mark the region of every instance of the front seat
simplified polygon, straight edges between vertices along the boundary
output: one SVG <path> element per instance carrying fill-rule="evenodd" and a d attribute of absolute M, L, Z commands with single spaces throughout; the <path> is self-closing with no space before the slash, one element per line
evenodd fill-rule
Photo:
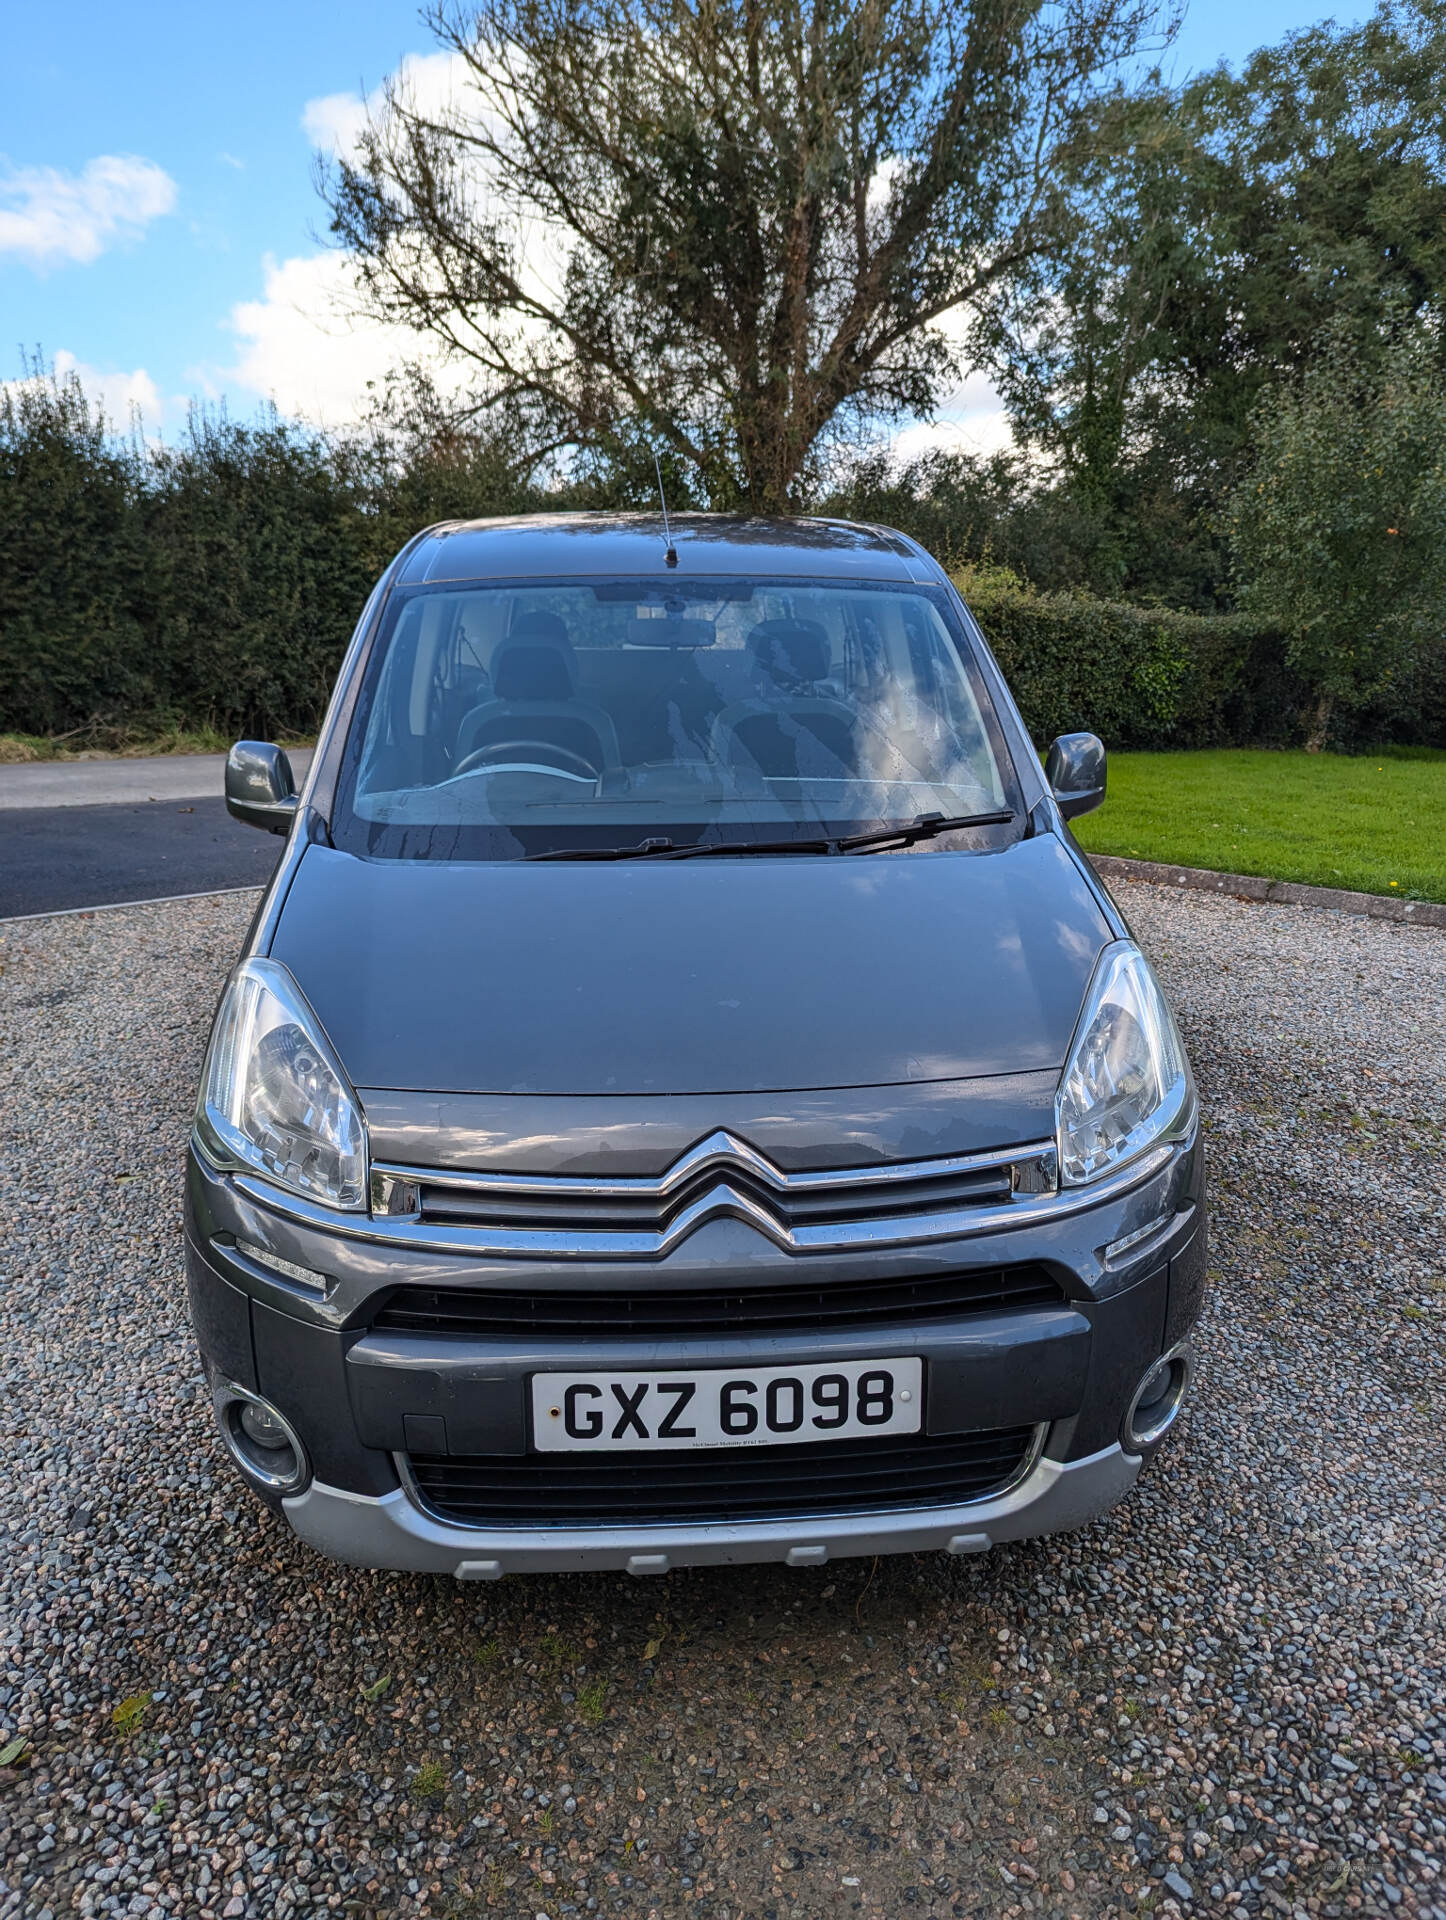
<path fill-rule="evenodd" d="M 760 694 L 724 708 L 713 721 L 714 753 L 727 764 L 737 760 L 740 750 L 768 778 L 836 778 L 858 772 L 859 715 L 848 703 L 826 690 L 832 650 L 822 623 L 800 618 L 775 618 L 758 623 L 747 636 Z"/>
<path fill-rule="evenodd" d="M 532 612 L 521 615 L 494 651 L 491 664 L 493 697 L 473 708 L 460 723 L 453 760 L 455 766 L 482 747 L 514 741 L 544 741 L 581 756 L 601 772 L 621 765 L 615 725 L 605 710 L 577 698 L 577 663 L 564 623 L 556 614 Z"/>

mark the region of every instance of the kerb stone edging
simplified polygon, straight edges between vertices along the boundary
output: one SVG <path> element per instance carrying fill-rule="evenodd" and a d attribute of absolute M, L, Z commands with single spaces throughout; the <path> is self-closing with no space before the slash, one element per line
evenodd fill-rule
<path fill-rule="evenodd" d="M 1136 882 L 1227 894 L 1254 901 L 1324 908 L 1402 923 L 1446 929 L 1446 904 L 1314 886 L 1254 876 L 1210 871 L 1150 861 L 1102 855 L 1089 855 L 1092 864 L 1103 880 Z"/>

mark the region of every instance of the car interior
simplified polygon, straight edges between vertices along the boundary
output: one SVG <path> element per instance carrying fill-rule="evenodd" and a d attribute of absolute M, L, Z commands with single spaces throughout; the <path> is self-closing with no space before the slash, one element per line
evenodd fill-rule
<path fill-rule="evenodd" d="M 588 587 L 510 591 L 484 589 L 420 595 L 402 609 L 369 718 L 358 795 L 446 785 L 491 775 L 526 775 L 557 790 L 554 797 L 634 793 L 704 784 L 734 795 L 818 782 L 949 781 L 993 790 L 998 778 L 977 703 L 946 632 L 918 595 L 872 596 L 855 591 L 769 593 L 694 605 L 651 622 L 647 598 L 635 607 L 594 600 Z"/>

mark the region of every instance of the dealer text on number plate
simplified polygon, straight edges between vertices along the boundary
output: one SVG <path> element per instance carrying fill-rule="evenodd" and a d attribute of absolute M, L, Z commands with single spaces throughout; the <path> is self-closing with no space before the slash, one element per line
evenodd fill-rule
<path fill-rule="evenodd" d="M 772 1445 L 916 1433 L 922 1425 L 922 1362 L 918 1357 L 805 1366 L 635 1372 L 549 1373 L 532 1376 L 533 1445 L 539 1450 L 612 1451 Z"/>

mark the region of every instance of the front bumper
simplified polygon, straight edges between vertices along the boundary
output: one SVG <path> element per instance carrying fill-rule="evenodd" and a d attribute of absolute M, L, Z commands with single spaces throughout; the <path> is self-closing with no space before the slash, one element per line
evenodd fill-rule
<path fill-rule="evenodd" d="M 314 1482 L 304 1493 L 283 1503 L 286 1516 L 298 1536 L 333 1559 L 357 1566 L 453 1575 L 462 1580 L 500 1578 L 503 1574 L 623 1571 L 642 1576 L 688 1566 L 726 1566 L 769 1561 L 809 1567 L 848 1557 L 939 1550 L 959 1555 L 982 1552 L 996 1544 L 1079 1527 L 1106 1510 L 1131 1490 L 1141 1462 L 1117 1444 L 1087 1458 L 1066 1463 L 1041 1456 L 1018 1486 L 996 1499 L 948 1508 L 830 1516 L 826 1519 L 654 1527 L 633 1531 L 614 1528 L 489 1530 L 445 1525 L 416 1506 L 403 1488 L 377 1498 Z"/>
<path fill-rule="evenodd" d="M 1205 1264 L 1202 1155 L 1192 1136 L 1157 1171 L 1094 1207 L 1027 1219 L 1016 1229 L 910 1246 L 803 1256 L 773 1246 L 736 1218 L 709 1221 L 665 1258 L 642 1265 L 573 1263 L 563 1275 L 553 1263 L 490 1258 L 366 1237 L 364 1218 L 345 1235 L 325 1230 L 265 1201 L 192 1151 L 187 1196 L 188 1279 L 197 1338 L 212 1381 L 232 1382 L 277 1406 L 305 1442 L 310 1482 L 282 1506 L 295 1531 L 329 1556 L 354 1564 L 489 1578 L 511 1571 L 633 1570 L 770 1561 L 806 1564 L 852 1555 L 933 1549 L 962 1553 L 1083 1524 L 1129 1491 L 1141 1462 L 1121 1441 L 1121 1425 L 1142 1377 L 1160 1356 L 1185 1339 L 1201 1305 Z M 759 1520 L 621 1521 L 570 1511 L 548 1525 L 454 1521 L 424 1506 L 409 1488 L 409 1455 L 522 1460 L 529 1456 L 528 1383 L 532 1372 L 797 1364 L 918 1354 L 926 1366 L 925 1433 L 935 1438 L 1032 1424 L 1039 1438 L 1020 1479 L 974 1500 Z M 723 1282 L 742 1289 L 869 1279 L 903 1283 L 1022 1263 L 1049 1271 L 1060 1293 L 1050 1304 L 938 1320 L 776 1335 L 741 1333 L 661 1340 L 561 1336 L 476 1340 L 386 1331 L 375 1323 L 379 1304 L 415 1288 L 635 1287 L 685 1291 Z M 292 1269 L 329 1276 L 320 1292 L 252 1256 L 259 1248 Z"/>

